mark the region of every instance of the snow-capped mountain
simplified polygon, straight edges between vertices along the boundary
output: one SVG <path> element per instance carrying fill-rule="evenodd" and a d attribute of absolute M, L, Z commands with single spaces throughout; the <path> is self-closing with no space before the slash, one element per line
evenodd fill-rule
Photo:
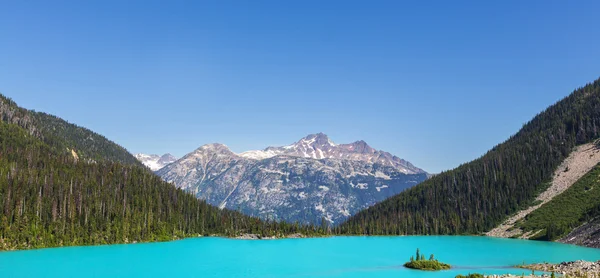
<path fill-rule="evenodd" d="M 334 224 L 338 223 L 362 209 L 413 186 L 426 179 L 428 174 L 410 163 L 386 152 L 375 150 L 362 141 L 349 144 L 335 144 L 325 135 L 320 133 L 310 135 L 289 146 L 279 147 L 269 147 L 261 151 L 250 151 L 238 154 L 231 151 L 224 144 L 212 144 L 204 145 L 175 162 L 156 172 L 163 179 L 194 194 L 199 198 L 219 207 L 240 210 L 244 213 L 272 220 L 285 220 L 290 222 L 317 223 L 324 219 Z"/>
<path fill-rule="evenodd" d="M 140 153 L 135 155 L 136 158 L 143 164 L 149 168 L 153 171 L 156 171 L 171 163 L 175 162 L 177 159 L 172 155 L 168 153 L 161 156 L 154 154 L 149 154 L 151 155 Z"/>
<path fill-rule="evenodd" d="M 282 147 L 269 147 L 263 150 L 257 150 L 244 152 L 238 155 L 248 158 L 260 160 L 280 155 L 285 155 L 317 159 L 324 159 L 328 158 L 335 159 L 344 159 L 374 163 L 395 167 L 405 174 L 412 174 L 425 173 L 423 170 L 418 168 L 406 161 L 390 154 L 390 153 L 373 149 L 365 142 L 361 140 L 348 144 L 342 144 L 338 145 L 329 139 L 328 136 L 322 133 L 310 135 L 293 144 Z"/>

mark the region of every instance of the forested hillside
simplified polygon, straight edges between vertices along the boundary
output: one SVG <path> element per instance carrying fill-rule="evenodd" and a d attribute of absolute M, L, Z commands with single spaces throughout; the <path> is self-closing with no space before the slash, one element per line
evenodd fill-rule
<path fill-rule="evenodd" d="M 0 245 L 0 249 L 22 249 L 71 245 L 79 245 L 162 240 L 200 235 L 222 235 L 231 236 L 243 233 L 253 233 L 266 235 L 279 235 L 298 232 L 311 234 L 323 232 L 317 228 L 283 223 L 269 223 L 228 210 L 221 210 L 207 204 L 161 180 L 146 168 L 135 164 L 121 163 L 118 157 L 127 158 L 119 153 L 111 153 L 112 146 L 96 145 L 97 149 L 85 149 L 86 144 L 79 142 L 82 154 L 89 154 L 92 161 L 79 159 L 66 149 L 72 143 L 89 134 L 87 130 L 82 131 L 72 126 L 66 125 L 67 134 L 72 134 L 72 139 L 62 141 L 65 135 L 58 131 L 60 126 L 64 126 L 57 117 L 53 121 L 58 125 L 46 126 L 26 110 L 17 107 L 11 102 L 12 108 L 6 110 L 7 104 L 5 99 L 2 103 L 2 121 L 0 125 L 0 177 Z M 47 129 L 52 129 L 54 133 L 48 133 Z"/>
<path fill-rule="evenodd" d="M 568 155 L 575 146 L 588 142 L 600 136 L 600 79 L 581 88 L 536 116 L 517 133 L 502 144 L 496 146 L 482 157 L 453 170 L 444 172 L 410 189 L 357 214 L 339 227 L 341 233 L 364 234 L 475 234 L 487 231 L 497 225 L 508 216 L 532 202 L 538 193 L 546 188 L 554 170 Z"/>
<path fill-rule="evenodd" d="M 600 166 L 597 165 L 594 169 L 589 172 L 566 191 L 527 216 L 523 221 L 517 223 L 517 226 L 527 232 L 534 232 L 534 238 L 549 240 L 555 240 L 565 236 L 569 232 L 587 222 L 600 216 Z"/>
<path fill-rule="evenodd" d="M 78 158 L 85 160 L 98 162 L 103 161 L 110 161 L 133 165 L 142 165 L 139 161 L 124 148 L 102 136 L 90 130 L 67 122 L 55 116 L 40 112 L 31 111 L 17 106 L 16 103 L 0 94 L 0 115 L 3 122 L 15 124 L 28 131 L 29 134 L 38 138 L 51 147 L 61 151 L 66 151 L 76 154 Z"/>

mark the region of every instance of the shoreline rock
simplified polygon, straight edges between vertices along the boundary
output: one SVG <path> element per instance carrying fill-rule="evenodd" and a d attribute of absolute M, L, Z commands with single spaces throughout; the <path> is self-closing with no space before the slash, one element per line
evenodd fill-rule
<path fill-rule="evenodd" d="M 579 277 L 596 278 L 600 278 L 600 261 L 594 262 L 579 260 L 576 261 L 564 262 L 556 264 L 546 263 L 541 263 L 531 264 L 519 266 L 521 268 L 532 270 L 542 271 L 547 272 L 555 272 L 556 274 L 565 275 L 571 277 Z"/>
<path fill-rule="evenodd" d="M 548 278 L 552 276 L 548 274 L 536 275 L 531 275 L 531 274 L 523 276 L 519 275 L 509 274 L 504 274 L 500 275 L 489 275 L 484 277 L 489 278 Z"/>
<path fill-rule="evenodd" d="M 524 269 L 523 274 L 499 274 L 485 275 L 484 278 L 548 278 L 552 277 L 552 273 L 554 273 L 555 277 L 576 278 L 600 278 L 600 260 L 596 262 L 577 260 L 578 261 L 564 262 L 556 264 L 546 263 L 539 263 L 524 265 L 519 265 L 514 267 Z M 470 277 L 464 275 L 461 277 Z M 534 273 L 537 271 L 541 273 Z"/>
<path fill-rule="evenodd" d="M 241 235 L 235 238 L 235 239 L 252 240 L 257 240 L 262 238 L 262 237 L 256 234 L 243 234 Z"/>
<path fill-rule="evenodd" d="M 285 238 L 293 238 L 291 239 L 298 238 L 303 238 L 307 237 L 300 233 L 295 233 L 290 235 L 289 235 Z"/>
<path fill-rule="evenodd" d="M 284 239 L 288 238 L 291 239 L 302 238 L 306 238 L 306 236 L 300 233 L 296 233 L 288 235 L 281 237 L 276 236 L 264 237 L 258 234 L 251 234 L 248 233 L 235 237 L 235 239 L 250 240 L 257 240 L 278 239 Z"/>
<path fill-rule="evenodd" d="M 558 240 L 558 242 L 596 248 L 600 248 L 600 235 L 597 233 L 600 229 L 600 217 L 591 220 L 574 229 L 568 234 L 562 238 Z"/>

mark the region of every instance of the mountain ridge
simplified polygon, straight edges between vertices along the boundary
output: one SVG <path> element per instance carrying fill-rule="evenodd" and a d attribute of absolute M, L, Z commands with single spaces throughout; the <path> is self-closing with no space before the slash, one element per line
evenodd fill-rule
<path fill-rule="evenodd" d="M 314 134 L 309 134 L 298 141 L 290 145 L 279 147 L 270 146 L 262 150 L 252 150 L 239 153 L 240 156 L 257 160 L 269 158 L 278 155 L 286 155 L 317 159 L 336 158 L 341 159 L 360 160 L 375 163 L 388 164 L 397 167 L 407 174 L 414 174 L 425 173 L 425 171 L 416 167 L 409 162 L 396 156 L 384 151 L 377 150 L 369 146 L 364 140 L 360 140 L 347 144 L 336 144 L 325 134 L 321 132 Z"/>
<path fill-rule="evenodd" d="M 177 161 L 156 172 L 162 178 L 214 205 L 223 208 L 238 209 L 247 214 L 265 219 L 284 220 L 289 222 L 318 223 L 323 219 L 332 224 L 338 223 L 358 210 L 412 186 L 426 179 L 429 175 L 424 171 L 388 153 L 374 150 L 361 140 L 356 145 L 348 144 L 337 145 L 323 133 L 307 135 L 295 143 L 284 147 L 268 147 L 261 151 L 234 153 L 226 145 L 218 143 L 206 144 L 187 154 Z M 348 148 L 341 152 L 338 146 Z"/>

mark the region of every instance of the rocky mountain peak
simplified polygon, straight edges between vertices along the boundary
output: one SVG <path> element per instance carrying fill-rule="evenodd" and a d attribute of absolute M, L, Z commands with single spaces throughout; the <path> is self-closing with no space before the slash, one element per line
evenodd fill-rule
<path fill-rule="evenodd" d="M 209 144 L 205 144 L 198 148 L 192 153 L 190 154 L 199 155 L 210 154 L 231 155 L 237 155 L 231 151 L 226 145 L 219 143 L 211 143 Z"/>
<path fill-rule="evenodd" d="M 251 159 L 260 160 L 267 159 L 275 156 L 282 155 L 292 156 L 316 159 L 336 159 L 362 161 L 370 163 L 375 163 L 395 167 L 401 172 L 408 174 L 425 173 L 425 171 L 416 167 L 408 162 L 397 157 L 387 152 L 377 150 L 368 145 L 363 139 L 349 144 L 335 144 L 325 133 L 317 133 L 315 134 L 310 134 L 296 142 L 290 145 L 279 147 L 268 147 L 263 150 L 248 151 L 238 154 L 243 157 Z"/>
<path fill-rule="evenodd" d="M 332 142 L 326 134 L 322 133 L 318 133 L 316 134 L 311 134 L 303 138 L 295 144 L 304 144 L 308 145 L 312 147 L 332 147 L 336 144 Z"/>
<path fill-rule="evenodd" d="M 173 162 L 177 160 L 177 158 L 172 155 L 173 154 L 167 153 L 163 155 L 158 159 L 158 163 L 165 164 L 165 165 Z"/>
<path fill-rule="evenodd" d="M 376 152 L 376 150 L 369 146 L 365 141 L 361 140 L 355 142 L 354 143 L 348 144 L 346 146 L 348 150 L 356 153 L 367 154 L 371 154 Z"/>

